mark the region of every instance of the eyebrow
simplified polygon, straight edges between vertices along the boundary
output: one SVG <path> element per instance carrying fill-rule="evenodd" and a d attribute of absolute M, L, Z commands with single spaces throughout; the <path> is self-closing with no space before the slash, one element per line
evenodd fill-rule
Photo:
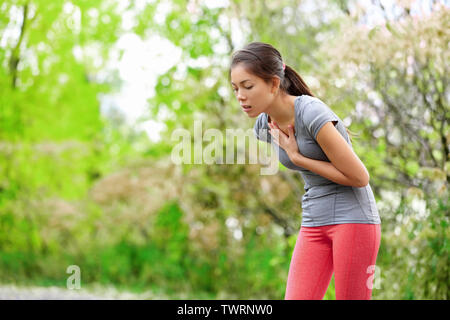
<path fill-rule="evenodd" d="M 246 81 L 252 81 L 249 79 L 245 79 L 247 80 L 244 80 L 240 82 L 241 84 Z M 235 84 L 233 82 L 230 83 Z"/>

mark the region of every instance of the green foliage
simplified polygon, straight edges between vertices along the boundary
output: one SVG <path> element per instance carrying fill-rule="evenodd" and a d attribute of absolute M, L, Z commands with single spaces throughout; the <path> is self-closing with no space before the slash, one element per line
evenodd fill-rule
<path fill-rule="evenodd" d="M 385 230 L 377 262 L 381 270 L 380 280 L 381 290 L 373 289 L 374 295 L 377 299 L 416 299 L 441 299 L 448 300 L 448 287 L 450 283 L 450 246 L 448 241 L 449 227 L 450 220 L 448 198 L 437 197 L 436 201 L 432 201 L 427 209 L 429 213 L 425 216 L 410 213 L 412 208 L 405 204 L 401 206 L 396 215 L 404 217 L 402 223 L 393 231 Z"/>

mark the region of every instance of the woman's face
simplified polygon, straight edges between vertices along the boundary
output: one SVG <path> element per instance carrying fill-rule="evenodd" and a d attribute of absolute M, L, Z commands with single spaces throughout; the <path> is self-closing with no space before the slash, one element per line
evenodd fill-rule
<path fill-rule="evenodd" d="M 242 111 L 246 113 L 250 117 L 256 117 L 261 113 L 265 111 L 270 104 L 274 96 L 271 93 L 271 87 L 260 78 L 247 72 L 243 64 L 241 63 L 232 68 L 231 73 L 231 84 L 236 97 L 241 105 Z M 243 106 L 249 106 L 249 108 L 242 107 Z"/>

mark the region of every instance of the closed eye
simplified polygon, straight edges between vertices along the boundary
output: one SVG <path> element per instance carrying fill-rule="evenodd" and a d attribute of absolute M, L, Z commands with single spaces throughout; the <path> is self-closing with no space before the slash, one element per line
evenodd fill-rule
<path fill-rule="evenodd" d="M 248 90 L 254 87 L 253 86 L 246 88 L 247 87 L 243 87 Z M 236 91 L 238 89 L 234 88 L 233 87 L 233 91 Z"/>

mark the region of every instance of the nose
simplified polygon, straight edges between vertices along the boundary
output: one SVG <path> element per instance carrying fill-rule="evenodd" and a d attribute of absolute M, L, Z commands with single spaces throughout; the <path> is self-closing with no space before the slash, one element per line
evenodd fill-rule
<path fill-rule="evenodd" d="M 245 100 L 245 98 L 244 100 L 240 92 L 239 91 L 237 97 L 239 101 Z"/>

